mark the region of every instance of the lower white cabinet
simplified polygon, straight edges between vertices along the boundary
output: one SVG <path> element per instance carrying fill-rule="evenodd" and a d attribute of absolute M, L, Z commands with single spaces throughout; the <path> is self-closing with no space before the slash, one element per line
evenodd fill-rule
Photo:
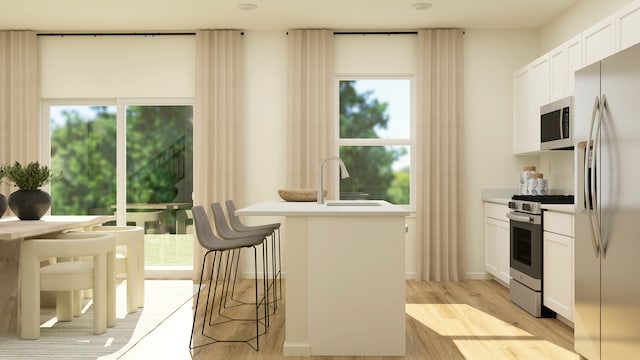
<path fill-rule="evenodd" d="M 573 215 L 564 213 L 558 213 L 547 211 L 544 213 L 543 252 L 543 304 L 571 322 L 573 322 L 574 285 L 574 252 Z"/>
<path fill-rule="evenodd" d="M 505 285 L 508 286 L 510 279 L 510 245 L 509 222 L 506 216 L 508 209 L 507 205 L 486 202 L 485 205 L 485 270 Z"/>

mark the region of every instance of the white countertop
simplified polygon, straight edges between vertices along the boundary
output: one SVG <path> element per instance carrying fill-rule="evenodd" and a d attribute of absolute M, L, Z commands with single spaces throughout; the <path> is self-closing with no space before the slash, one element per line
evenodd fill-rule
<path fill-rule="evenodd" d="M 485 202 L 494 203 L 500 204 L 507 205 L 508 203 L 511 199 L 510 197 L 491 197 L 487 198 L 485 198 L 481 199 Z"/>
<path fill-rule="evenodd" d="M 326 200 L 324 204 L 318 204 L 315 202 L 299 202 L 269 201 L 248 206 L 244 208 L 236 210 L 236 215 L 245 216 L 299 216 L 303 217 L 308 216 L 408 216 L 411 212 L 403 207 L 394 205 L 382 200 L 347 200 L 343 201 L 331 200 Z M 378 206 L 364 205 L 332 206 L 326 204 L 338 202 L 354 204 L 363 203 L 376 203 Z"/>
<path fill-rule="evenodd" d="M 557 212 L 569 213 L 574 214 L 576 211 L 576 206 L 573 204 L 542 204 L 541 206 L 543 210 L 545 210 Z"/>

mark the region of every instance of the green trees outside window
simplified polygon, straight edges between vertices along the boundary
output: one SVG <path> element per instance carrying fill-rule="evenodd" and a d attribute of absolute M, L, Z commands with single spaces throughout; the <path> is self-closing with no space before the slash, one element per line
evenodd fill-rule
<path fill-rule="evenodd" d="M 52 106 L 50 110 L 51 116 L 51 167 L 64 173 L 64 177 L 52 184 L 52 214 L 113 214 L 113 207 L 116 203 L 116 170 L 117 132 L 116 106 Z M 126 191 L 128 203 L 156 203 L 191 200 L 192 138 L 192 106 L 174 105 L 128 105 L 126 109 Z"/>
<path fill-rule="evenodd" d="M 350 174 L 350 178 L 340 180 L 340 199 L 372 199 L 385 200 L 395 204 L 410 204 L 410 137 L 409 80 L 376 80 L 369 89 L 366 84 L 362 86 L 365 90 L 358 90 L 358 80 L 346 80 L 339 83 L 339 134 L 340 154 Z M 400 100 L 396 100 L 395 106 L 406 107 L 406 116 L 394 118 L 389 113 L 390 103 L 378 98 L 374 88 L 383 86 L 393 87 L 401 93 Z"/>

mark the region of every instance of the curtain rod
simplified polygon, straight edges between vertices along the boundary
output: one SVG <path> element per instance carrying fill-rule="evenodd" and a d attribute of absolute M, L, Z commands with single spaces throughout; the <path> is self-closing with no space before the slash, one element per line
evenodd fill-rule
<path fill-rule="evenodd" d="M 412 35 L 416 35 L 418 31 L 402 31 L 394 32 L 382 31 L 384 32 L 376 31 L 367 32 L 365 31 L 355 32 L 337 31 L 332 33 L 335 35 L 406 35 L 404 34 Z"/>
<path fill-rule="evenodd" d="M 172 36 L 191 35 L 195 35 L 195 32 L 169 32 L 167 33 L 38 33 L 37 36 L 58 36 L 62 37 L 69 36 L 92 36 L 96 37 L 101 36 Z"/>

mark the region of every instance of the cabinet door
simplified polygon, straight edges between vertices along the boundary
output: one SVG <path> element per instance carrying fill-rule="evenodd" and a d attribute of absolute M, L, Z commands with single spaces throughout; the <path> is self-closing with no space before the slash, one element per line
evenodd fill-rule
<path fill-rule="evenodd" d="M 509 222 L 502 221 L 486 217 L 485 222 L 485 270 L 494 276 L 508 286 L 510 280 L 509 267 L 510 248 L 509 237 Z"/>
<path fill-rule="evenodd" d="M 545 231 L 543 235 L 544 239 L 543 252 L 544 263 L 543 266 L 543 304 L 557 313 L 569 320 L 573 322 L 573 297 L 574 291 L 573 268 L 573 238 L 568 236 L 561 235 Z"/>
<path fill-rule="evenodd" d="M 616 48 L 616 52 L 627 48 L 640 42 L 640 1 L 636 1 L 617 11 L 616 14 L 617 35 Z"/>
<path fill-rule="evenodd" d="M 553 101 L 568 95 L 568 74 L 567 53 L 565 45 L 561 45 L 549 53 L 550 59 L 550 73 L 551 77 L 550 90 L 550 99 Z"/>
<path fill-rule="evenodd" d="M 567 63 L 568 78 L 567 79 L 567 95 L 571 95 L 574 94 L 575 85 L 575 72 L 582 68 L 583 64 L 582 41 L 581 35 L 578 35 L 566 42 L 565 44 Z"/>
<path fill-rule="evenodd" d="M 528 80 L 531 102 L 529 110 L 530 117 L 526 126 L 526 148 L 527 152 L 535 152 L 540 150 L 540 107 L 548 103 L 550 96 L 550 71 L 549 56 L 546 55 L 532 62 L 529 74 L 529 82 Z"/>
<path fill-rule="evenodd" d="M 550 72 L 549 57 L 548 54 L 537 59 L 528 65 L 526 70 L 521 70 L 514 73 L 514 142 L 513 146 L 515 154 L 519 154 L 534 153 L 540 151 L 540 126 L 539 119 L 541 106 L 549 102 L 550 86 Z"/>
<path fill-rule="evenodd" d="M 616 37 L 614 16 L 611 15 L 583 32 L 583 57 L 585 66 L 601 60 L 611 55 L 615 52 L 615 43 Z"/>

